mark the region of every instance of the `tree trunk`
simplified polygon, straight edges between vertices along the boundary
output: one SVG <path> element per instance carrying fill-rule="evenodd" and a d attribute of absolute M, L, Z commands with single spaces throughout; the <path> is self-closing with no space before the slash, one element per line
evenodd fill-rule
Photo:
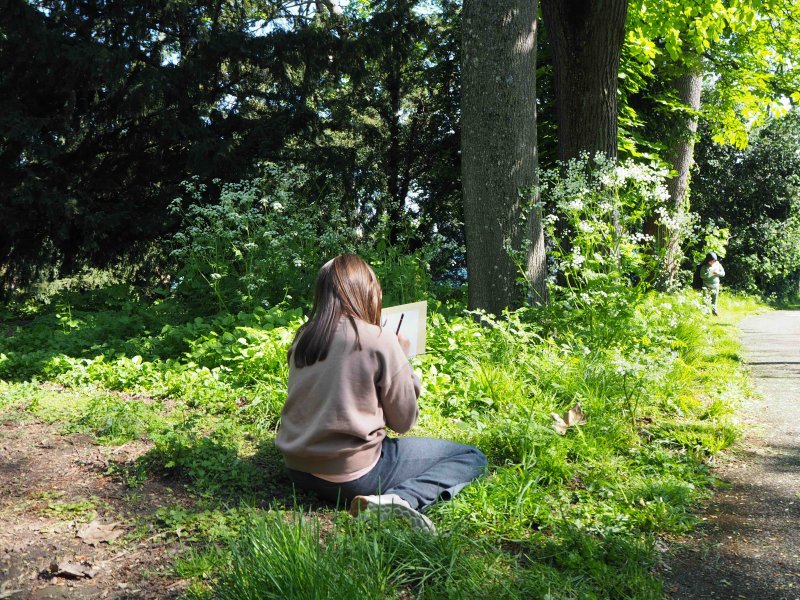
<path fill-rule="evenodd" d="M 545 251 L 540 212 L 536 208 L 525 218 L 524 211 L 533 197 L 537 183 L 536 121 L 535 92 L 537 7 L 535 0 L 464 0 L 462 19 L 462 174 L 467 255 L 469 307 L 499 314 L 504 308 L 520 306 L 524 297 L 516 278 L 524 275 L 530 281 L 534 303 L 547 301 Z"/>
<path fill-rule="evenodd" d="M 617 86 L 621 49 L 623 44 L 628 0 L 541 0 L 544 21 L 553 56 L 554 78 L 558 132 L 558 159 L 567 160 L 578 156 L 584 151 L 592 155 L 599 151 L 611 157 L 617 157 Z"/>
<path fill-rule="evenodd" d="M 702 84 L 702 73 L 698 67 L 674 79 L 674 85 L 679 102 L 688 108 L 687 112 L 681 115 L 673 140 L 673 146 L 669 156 L 672 170 L 677 173 L 668 180 L 668 189 L 672 211 L 679 223 L 688 208 L 688 192 L 693 153 L 698 123 L 697 114 L 700 108 Z M 674 286 L 681 260 L 681 231 L 676 229 L 666 230 L 662 228 L 663 232 L 661 236 L 666 246 L 666 256 L 663 275 L 665 288 L 669 289 Z"/>

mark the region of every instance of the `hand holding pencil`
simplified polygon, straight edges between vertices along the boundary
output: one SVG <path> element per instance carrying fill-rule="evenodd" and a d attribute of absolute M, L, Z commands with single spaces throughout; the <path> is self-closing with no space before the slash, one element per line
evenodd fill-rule
<path fill-rule="evenodd" d="M 426 301 L 421 301 L 401 305 L 389 306 L 381 306 L 381 326 L 388 336 L 392 330 L 397 336 L 403 350 L 409 358 L 425 352 L 426 321 L 427 305 Z"/>
<path fill-rule="evenodd" d="M 401 313 L 399 322 L 398 323 L 396 331 L 396 334 L 402 350 L 403 350 L 404 354 L 408 355 L 410 350 L 410 340 L 404 335 L 400 333 L 400 330 L 403 322 L 404 314 L 405 313 Z"/>

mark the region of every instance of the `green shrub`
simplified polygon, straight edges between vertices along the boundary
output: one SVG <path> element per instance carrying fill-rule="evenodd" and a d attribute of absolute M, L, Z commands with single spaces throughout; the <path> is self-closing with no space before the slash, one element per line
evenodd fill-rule
<path fill-rule="evenodd" d="M 333 198 L 319 198 L 313 203 L 299 191 L 308 183 L 308 175 L 300 165 L 288 168 L 267 162 L 262 177 L 249 181 L 222 184 L 218 202 L 208 203 L 206 186 L 195 181 L 184 182 L 188 203 L 176 198 L 170 208 L 181 217 L 181 229 L 172 239 L 172 257 L 178 263 L 177 291 L 183 300 L 202 309 L 216 306 L 217 310 L 235 310 L 275 304 L 292 297 L 300 299 L 309 298 L 316 273 L 322 263 L 340 253 L 355 249 L 356 233 Z"/>

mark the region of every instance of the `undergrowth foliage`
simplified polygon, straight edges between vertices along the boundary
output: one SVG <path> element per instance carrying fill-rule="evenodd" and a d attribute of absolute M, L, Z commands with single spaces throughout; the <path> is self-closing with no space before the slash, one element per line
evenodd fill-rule
<path fill-rule="evenodd" d="M 553 291 L 576 295 L 576 301 L 589 304 L 601 299 L 594 296 L 611 287 L 643 281 L 652 276 L 663 259 L 652 235 L 644 230 L 648 219 L 671 230 L 679 229 L 684 225 L 665 208 L 669 197 L 666 185 L 667 169 L 628 161 L 618 163 L 599 153 L 590 159 L 587 155 L 560 164 L 555 168 L 543 171 L 540 178 L 541 201 L 545 209 L 544 224 L 549 245 L 548 252 L 551 282 L 562 284 Z"/>
<path fill-rule="evenodd" d="M 135 491 L 147 478 L 166 477 L 184 482 L 199 500 L 194 510 L 154 520 L 148 527 L 191 537 L 192 549 L 174 568 L 197 580 L 193 595 L 232 597 L 226 590 L 243 590 L 241 597 L 301 597 L 307 578 L 292 561 L 303 553 L 332 590 L 382 589 L 389 597 L 410 591 L 418 597 L 460 597 L 485 591 L 503 597 L 658 597 L 658 584 L 649 573 L 654 533 L 687 531 L 695 523 L 689 507 L 706 493 L 712 481 L 705 462 L 736 439 L 733 409 L 747 388 L 738 367 L 738 351 L 721 327 L 709 325 L 693 292 L 664 296 L 640 290 L 635 297 L 610 296 L 624 307 L 607 307 L 603 322 L 578 314 L 579 308 L 556 303 L 548 308 L 527 308 L 498 317 L 466 313 L 461 306 L 431 303 L 428 352 L 414 359 L 424 390 L 417 433 L 474 443 L 486 452 L 492 464 L 490 475 L 468 487 L 453 501 L 430 509 L 439 529 L 448 533 L 419 556 L 401 542 L 413 532 L 354 527 L 338 515 L 323 528 L 313 514 L 281 513 L 305 497 L 293 498 L 272 441 L 286 389 L 286 351 L 303 317 L 302 310 L 285 306 L 185 320 L 165 306 L 129 302 L 99 310 L 97 300 L 87 297 L 88 310 L 72 297 L 68 321 L 48 310 L 24 322 L 6 321 L 7 336 L 0 342 L 0 411 L 14 410 L 95 435 L 101 444 L 119 444 L 138 439 L 150 439 L 153 448 L 134 464 L 112 465 L 108 474 L 121 478 Z M 551 412 L 562 413 L 579 401 L 589 421 L 560 437 L 552 428 Z M 325 575 L 355 560 L 355 547 L 377 571 L 356 572 L 347 582 Z M 265 560 L 273 575 L 246 575 Z M 744 309 L 743 302 L 729 300 L 727 311 Z M 460 576 L 447 576 L 443 564 L 453 564 Z M 420 580 L 419 570 L 431 569 L 428 579 Z M 271 498 L 279 503 L 271 508 L 262 505 Z M 208 585 L 224 574 L 218 587 Z M 234 570 L 221 568 L 233 559 Z"/>
<path fill-rule="evenodd" d="M 748 390 L 732 329 L 708 321 L 700 297 L 691 290 L 667 295 L 650 291 L 644 281 L 655 255 L 641 227 L 664 199 L 663 172 L 595 161 L 591 167 L 575 162 L 565 178 L 544 176 L 542 195 L 551 208 L 547 224 L 552 244 L 553 303 L 496 316 L 467 312 L 461 303 L 437 298 L 422 253 L 411 257 L 379 240 L 358 240 L 357 234 L 318 238 L 335 227 L 336 212 L 315 221 L 292 199 L 291 182 L 302 182 L 303 172 L 225 187 L 219 207 L 183 206 L 186 227 L 173 248 L 184 269 L 175 295 L 149 304 L 119 286 L 82 295 L 63 292 L 48 306 L 7 311 L 0 340 L 0 412 L 57 423 L 65 430 L 90 433 L 103 445 L 146 440 L 150 450 L 135 462 L 110 465 L 107 475 L 120 478 L 134 495 L 149 478 L 167 478 L 188 488 L 195 504 L 164 508 L 142 528 L 185 540 L 189 548 L 174 566 L 175 574 L 195 580 L 189 595 L 199 598 L 401 597 L 600 598 L 660 598 L 659 583 L 652 575 L 655 535 L 686 532 L 696 523 L 690 509 L 713 485 L 707 462 L 736 439 L 735 406 Z M 452 500 L 429 509 L 441 535 L 429 538 L 395 525 L 356 522 L 292 489 L 272 442 L 287 388 L 286 352 L 308 308 L 289 296 L 306 293 L 319 263 L 351 242 L 372 263 L 384 283 L 386 303 L 429 298 L 428 351 L 412 360 L 424 387 L 416 433 L 475 444 L 489 456 L 491 471 Z M 552 413 L 563 414 L 579 402 L 588 421 L 559 435 L 553 427 Z M 724 312 L 734 315 L 755 308 L 753 302 L 723 297 Z"/>
<path fill-rule="evenodd" d="M 253 310 L 257 307 L 271 307 L 284 302 L 295 305 L 308 301 L 319 266 L 336 255 L 349 252 L 358 253 L 370 263 L 382 281 L 387 282 L 386 298 L 400 303 L 426 296 L 431 285 L 427 264 L 437 251 L 431 247 L 412 255 L 386 244 L 388 223 L 382 222 L 367 236 L 354 221 L 355 217 L 342 210 L 338 199 L 323 194 L 310 203 L 308 197 L 309 174 L 300 166 L 287 167 L 266 162 L 261 178 L 221 184 L 219 200 L 211 203 L 207 186 L 195 180 L 184 182 L 185 197 L 175 199 L 169 208 L 181 221 L 181 229 L 168 242 L 177 273 L 172 285 L 181 301 L 201 312 Z"/>
<path fill-rule="evenodd" d="M 286 168 L 267 162 L 262 177 L 248 181 L 222 184 L 218 203 L 208 203 L 206 186 L 196 181 L 183 182 L 187 200 L 178 198 L 171 205 L 171 210 L 181 218 L 181 229 L 173 238 L 171 255 L 178 265 L 177 291 L 196 300 L 212 296 L 219 310 L 277 304 L 288 295 L 297 293 L 299 299 L 308 295 L 319 265 L 329 257 L 355 248 L 355 231 L 349 226 L 348 217 L 332 199 L 322 197 L 311 203 L 299 192 L 308 184 L 308 175 L 302 167 Z"/>

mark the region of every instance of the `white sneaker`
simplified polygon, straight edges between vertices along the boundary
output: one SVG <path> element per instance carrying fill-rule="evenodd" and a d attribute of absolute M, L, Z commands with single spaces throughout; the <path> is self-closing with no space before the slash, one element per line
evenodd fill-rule
<path fill-rule="evenodd" d="M 432 533 L 436 532 L 435 526 L 429 518 L 411 507 L 407 501 L 395 494 L 356 496 L 352 501 L 349 512 L 355 517 L 362 518 L 366 515 L 376 514 L 380 517 L 398 517 L 406 520 L 416 529 Z"/>

